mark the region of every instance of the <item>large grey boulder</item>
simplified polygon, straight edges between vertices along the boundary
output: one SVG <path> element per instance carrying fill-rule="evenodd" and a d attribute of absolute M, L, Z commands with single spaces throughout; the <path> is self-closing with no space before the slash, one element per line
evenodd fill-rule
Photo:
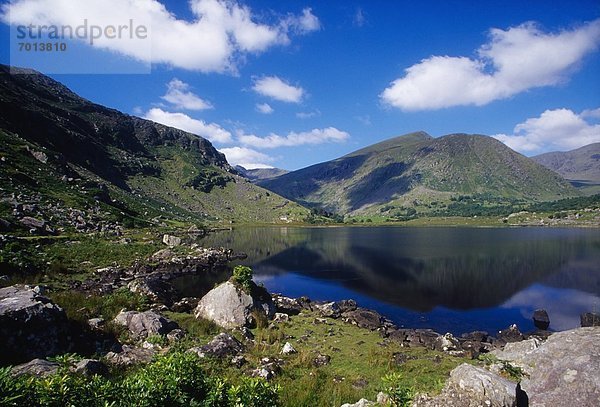
<path fill-rule="evenodd" d="M 189 349 L 189 352 L 196 353 L 199 357 L 203 358 L 208 356 L 213 357 L 222 358 L 228 356 L 235 356 L 243 352 L 245 349 L 244 345 L 234 337 L 226 333 L 221 333 L 216 336 L 207 344 L 201 347 L 197 347 Z"/>
<path fill-rule="evenodd" d="M 421 407 L 478 407 L 482 406 L 493 407 L 511 407 L 516 406 L 516 384 L 493 373 L 482 368 L 473 366 L 468 364 L 462 364 L 453 370 L 441 394 L 433 398 L 425 396 L 421 396 L 416 399 L 414 405 Z"/>
<path fill-rule="evenodd" d="M 38 358 L 12 368 L 11 373 L 16 376 L 21 375 L 30 375 L 40 377 L 45 377 L 57 373 L 60 366 L 57 362 L 51 362 L 47 360 Z"/>
<path fill-rule="evenodd" d="M 114 323 L 127 327 L 132 336 L 137 339 L 144 339 L 152 335 L 166 335 L 173 330 L 178 328 L 178 325 L 174 322 L 153 311 L 138 312 L 136 311 L 121 311 L 115 318 Z"/>
<path fill-rule="evenodd" d="M 19 363 L 38 358 L 69 352 L 73 346 L 69 321 L 64 311 L 57 305 L 53 303 L 46 297 L 41 295 L 41 291 L 38 287 L 34 288 L 17 285 L 0 289 L 0 364 Z"/>
<path fill-rule="evenodd" d="M 257 312 L 262 314 L 267 318 L 272 318 L 275 312 L 275 307 L 269 294 L 263 289 L 256 286 L 253 295 L 248 294 L 231 282 L 227 282 L 220 285 L 207 293 L 200 301 L 195 311 L 196 318 L 204 318 L 212 321 L 223 328 L 232 329 L 253 325 L 255 322 L 252 313 Z"/>
<path fill-rule="evenodd" d="M 521 383 L 521 389 L 529 396 L 529 407 L 573 406 L 600 406 L 600 327 L 587 327 L 553 334 L 547 341 L 534 351 L 522 356 L 521 361 L 532 368 L 529 378 L 525 378 Z"/>

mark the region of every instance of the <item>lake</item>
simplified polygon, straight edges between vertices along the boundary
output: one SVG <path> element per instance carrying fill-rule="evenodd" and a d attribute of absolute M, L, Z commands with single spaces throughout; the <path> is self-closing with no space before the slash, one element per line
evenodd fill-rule
<path fill-rule="evenodd" d="M 431 328 L 439 332 L 461 333 L 476 330 L 484 330 L 493 333 L 515 322 L 524 333 L 534 329 L 531 317 L 534 309 L 543 308 L 548 311 L 552 330 L 565 330 L 579 326 L 579 313 L 600 310 L 600 230 L 566 228 L 420 228 L 396 227 L 266 227 L 262 228 L 242 228 L 214 233 L 199 242 L 206 246 L 223 246 L 247 253 L 249 257 L 241 263 L 253 267 L 256 281 L 262 283 L 271 291 L 294 297 L 305 295 L 314 300 L 356 299 L 360 306 L 376 310 L 401 326 L 412 328 Z M 208 280 L 189 279 L 179 286 L 189 295 L 203 295 L 214 283 L 228 276 L 214 276 Z"/>

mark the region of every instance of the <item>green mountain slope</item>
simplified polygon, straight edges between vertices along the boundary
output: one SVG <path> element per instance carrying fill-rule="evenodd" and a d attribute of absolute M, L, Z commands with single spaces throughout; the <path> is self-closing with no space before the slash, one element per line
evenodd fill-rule
<path fill-rule="evenodd" d="M 551 170 L 556 172 L 568 180 L 575 186 L 580 188 L 587 193 L 596 193 L 600 192 L 600 143 L 594 143 L 571 151 L 563 152 L 551 152 L 532 157 L 533 160 Z"/>
<path fill-rule="evenodd" d="M 517 202 L 542 201 L 577 195 L 577 191 L 559 176 L 531 160 L 515 152 L 493 138 L 479 135 L 454 134 L 434 139 L 425 133 L 419 132 L 395 138 L 354 152 L 338 159 L 296 171 L 259 184 L 288 198 L 308 205 L 319 206 L 331 211 L 353 215 L 395 212 L 417 208 L 423 213 L 435 212 L 444 207 L 450 207 L 451 202 L 468 197 L 470 201 L 476 201 L 486 205 L 511 204 Z"/>
<path fill-rule="evenodd" d="M 303 219 L 309 214 L 307 210 L 240 177 L 209 141 L 192 134 L 125 114 L 87 101 L 52 79 L 33 71 L 22 69 L 18 75 L 10 75 L 8 66 L 0 66 L 0 216 L 19 224 L 19 217 L 26 215 L 47 219 L 53 217 L 51 207 L 62 208 L 68 215 L 74 209 L 85 212 L 86 216 L 97 223 L 104 217 L 114 222 L 124 222 L 155 223 L 167 220 L 198 222 L 280 222 Z M 36 210 L 26 213 L 17 209 L 24 202 L 34 203 Z M 73 222 L 63 219 L 66 225 L 73 226 Z"/>

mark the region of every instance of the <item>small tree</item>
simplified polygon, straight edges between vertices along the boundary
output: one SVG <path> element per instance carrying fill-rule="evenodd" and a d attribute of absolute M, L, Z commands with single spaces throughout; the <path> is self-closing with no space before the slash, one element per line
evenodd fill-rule
<path fill-rule="evenodd" d="M 233 271 L 233 275 L 232 277 L 234 282 L 242 287 L 245 292 L 249 294 L 252 290 L 253 280 L 252 282 L 253 276 L 253 272 L 251 268 L 246 266 L 239 265 L 234 267 Z"/>

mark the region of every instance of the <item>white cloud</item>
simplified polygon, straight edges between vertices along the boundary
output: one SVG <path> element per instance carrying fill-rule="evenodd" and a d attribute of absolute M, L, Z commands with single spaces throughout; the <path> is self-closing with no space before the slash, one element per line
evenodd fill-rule
<path fill-rule="evenodd" d="M 150 25 L 151 53 L 146 50 L 136 41 L 101 38 L 94 43 L 95 47 L 113 51 L 140 61 L 166 64 L 185 69 L 206 72 L 235 72 L 237 63 L 246 53 L 260 53 L 276 45 L 285 45 L 290 42 L 289 33 L 300 35 L 320 29 L 319 19 L 307 8 L 299 15 L 287 15 L 270 24 L 257 22 L 255 16 L 249 7 L 240 4 L 235 0 L 189 0 L 189 6 L 194 16 L 191 21 L 179 19 L 158 0 L 15 0 L 1 6 L 2 20 L 13 24 L 62 25 L 80 26 L 86 18 L 92 24 L 102 26 L 127 24 L 130 19 Z"/>
<path fill-rule="evenodd" d="M 585 118 L 600 119 L 600 108 L 596 108 L 598 109 L 588 109 L 583 111 L 580 115 L 581 117 Z"/>
<path fill-rule="evenodd" d="M 273 159 L 267 155 L 251 149 L 242 147 L 232 147 L 228 148 L 218 149 L 221 153 L 225 154 L 228 162 L 232 165 L 240 165 L 246 169 L 267 168 L 272 168 L 272 166 L 265 163 L 273 161 Z"/>
<path fill-rule="evenodd" d="M 209 102 L 202 99 L 195 94 L 189 91 L 189 85 L 181 80 L 174 78 L 167 85 L 167 93 L 160 98 L 172 104 L 176 109 L 195 110 L 201 110 L 212 109 L 213 105 Z"/>
<path fill-rule="evenodd" d="M 275 111 L 274 110 L 270 105 L 266 103 L 261 103 L 263 104 L 256 104 L 256 110 L 261 113 L 264 114 L 271 114 Z"/>
<path fill-rule="evenodd" d="M 366 22 L 366 17 L 362 9 L 363 8 L 358 7 L 354 15 L 353 22 L 354 25 L 358 27 L 362 27 Z"/>
<path fill-rule="evenodd" d="M 300 112 L 296 113 L 296 117 L 302 119 L 307 119 L 320 116 L 321 114 L 322 113 L 318 110 L 314 110 L 316 111 L 306 112 Z"/>
<path fill-rule="evenodd" d="M 256 79 L 252 89 L 259 94 L 281 101 L 289 103 L 298 103 L 301 101 L 305 91 L 300 87 L 293 86 L 276 76 L 268 76 Z"/>
<path fill-rule="evenodd" d="M 493 136 L 515 150 L 524 153 L 539 153 L 560 150 L 558 151 L 571 150 L 589 144 L 600 141 L 600 125 L 587 122 L 582 114 L 577 114 L 568 109 L 558 109 L 544 111 L 539 117 L 526 119 L 528 120 L 515 126 L 513 135 L 500 134 Z M 596 109 L 590 112 L 596 112 L 600 109 Z"/>
<path fill-rule="evenodd" d="M 262 149 L 266 149 L 282 147 L 289 147 L 303 145 L 315 145 L 333 142 L 337 143 L 344 142 L 351 136 L 347 133 L 339 130 L 333 127 L 329 127 L 324 129 L 314 129 L 310 131 L 297 133 L 292 131 L 286 136 L 282 136 L 275 134 L 271 134 L 265 137 L 259 137 L 255 135 L 249 135 L 239 132 L 237 138 L 242 144 Z"/>
<path fill-rule="evenodd" d="M 506 30 L 490 29 L 490 41 L 479 48 L 477 58 L 442 56 L 432 56 L 406 69 L 404 77 L 395 80 L 379 96 L 385 104 L 407 111 L 428 110 L 464 105 L 484 105 L 496 100 L 507 98 L 531 88 L 556 85 L 564 81 L 585 55 L 597 49 L 600 42 L 600 18 L 573 30 L 556 33 L 544 33 L 533 23 L 526 23 Z"/>
<path fill-rule="evenodd" d="M 232 141 L 232 134 L 215 123 L 207 123 L 201 120 L 194 119 L 187 115 L 182 113 L 175 113 L 164 111 L 159 108 L 150 109 L 145 115 L 144 118 L 168 126 L 177 128 L 207 139 L 212 142 L 223 143 L 228 143 Z"/>

